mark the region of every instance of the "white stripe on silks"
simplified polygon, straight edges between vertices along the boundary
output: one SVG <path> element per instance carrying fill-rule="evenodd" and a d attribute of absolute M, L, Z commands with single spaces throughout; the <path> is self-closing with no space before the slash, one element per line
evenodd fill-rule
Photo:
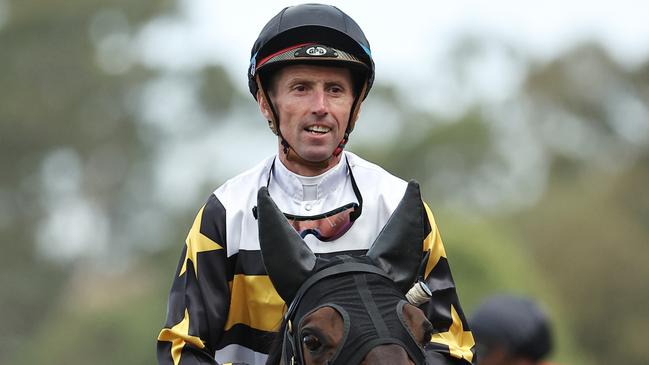
<path fill-rule="evenodd" d="M 246 347 L 237 344 L 233 344 L 215 352 L 215 360 L 220 364 L 230 364 L 261 365 L 265 364 L 268 357 L 268 355 L 254 351 Z"/>

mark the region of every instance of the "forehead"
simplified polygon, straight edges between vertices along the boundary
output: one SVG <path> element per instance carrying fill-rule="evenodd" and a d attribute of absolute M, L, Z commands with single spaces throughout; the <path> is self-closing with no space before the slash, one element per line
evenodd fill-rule
<path fill-rule="evenodd" d="M 275 77 L 277 84 L 285 83 L 295 79 L 311 81 L 338 82 L 352 84 L 352 77 L 351 72 L 349 69 L 342 67 L 315 65 L 296 64 L 298 65 L 288 65 L 278 70 Z"/>

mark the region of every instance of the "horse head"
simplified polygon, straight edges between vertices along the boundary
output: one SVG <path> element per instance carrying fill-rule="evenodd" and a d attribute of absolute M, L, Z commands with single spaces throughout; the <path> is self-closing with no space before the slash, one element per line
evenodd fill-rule
<path fill-rule="evenodd" d="M 417 182 L 410 182 L 400 203 L 364 257 L 341 255 L 326 259 L 315 255 L 292 227 L 270 197 L 266 188 L 261 188 L 258 194 L 258 219 L 260 243 L 264 266 L 277 292 L 289 306 L 280 333 L 282 337 L 281 364 L 422 364 L 426 362 L 423 346 L 430 341 L 433 329 L 423 312 L 405 299 L 405 294 L 414 284 L 423 259 L 422 244 L 426 230 L 426 215 Z"/>

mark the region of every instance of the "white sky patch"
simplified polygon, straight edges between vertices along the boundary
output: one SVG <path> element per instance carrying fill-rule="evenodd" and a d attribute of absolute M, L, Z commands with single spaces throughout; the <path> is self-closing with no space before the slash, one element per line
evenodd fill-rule
<path fill-rule="evenodd" d="M 232 116 L 199 132 L 174 141 L 170 140 L 159 153 L 155 166 L 156 181 L 159 183 L 154 186 L 155 199 L 175 209 L 188 209 L 194 207 L 197 202 L 203 202 L 224 178 L 232 177 L 254 166 L 263 159 L 275 153 L 277 149 L 277 141 L 260 117 L 253 121 L 259 123 L 258 128 L 252 128 L 239 122 L 242 118 L 254 119 L 250 116 L 238 116 Z"/>
<path fill-rule="evenodd" d="M 448 51 L 463 37 L 476 35 L 485 40 L 494 40 L 493 44 L 508 44 L 523 54 L 542 60 L 552 59 L 578 42 L 594 40 L 602 44 L 623 64 L 634 65 L 649 57 L 649 22 L 645 18 L 649 11 L 649 3 L 630 0 L 602 1 L 573 0 L 569 1 L 551 0 L 542 3 L 505 0 L 480 1 L 476 0 L 461 0 L 448 2 L 401 1 L 398 6 L 367 0 L 359 0 L 354 2 L 328 1 L 347 13 L 359 23 L 370 41 L 377 72 L 377 83 L 388 81 L 396 83 L 413 101 L 442 112 L 460 108 L 463 101 L 449 102 L 448 87 L 452 93 L 454 85 L 448 80 Z M 264 24 L 290 2 L 271 0 L 256 3 L 206 0 L 180 0 L 178 4 L 178 13 L 153 20 L 141 30 L 136 39 L 141 61 L 150 66 L 170 70 L 188 70 L 197 69 L 208 63 L 223 63 L 233 78 L 234 84 L 244 92 L 248 92 L 246 74 L 250 57 L 250 50 Z M 509 62 L 495 53 L 487 53 L 482 60 L 478 59 L 471 70 L 477 84 L 471 91 L 483 96 L 505 99 L 517 82 L 519 68 L 511 68 L 512 77 L 508 77 Z"/>
<path fill-rule="evenodd" d="M 79 155 L 73 150 L 69 148 L 62 148 L 53 151 L 45 158 L 41 166 L 41 176 L 43 200 L 45 205 L 45 218 L 37 225 L 36 240 L 39 252 L 51 259 L 64 263 L 83 255 L 99 255 L 104 252 L 108 241 L 109 227 L 108 220 L 103 211 L 81 195 L 82 173 L 82 163 Z"/>
<path fill-rule="evenodd" d="M 0 0 L 0 31 L 7 24 L 10 16 L 10 4 L 8 0 Z"/>
<path fill-rule="evenodd" d="M 610 101 L 606 106 L 610 115 L 609 120 L 611 125 L 620 136 L 627 141 L 640 147 L 645 146 L 649 141 L 649 111 L 644 103 L 631 95 L 622 95 Z"/>

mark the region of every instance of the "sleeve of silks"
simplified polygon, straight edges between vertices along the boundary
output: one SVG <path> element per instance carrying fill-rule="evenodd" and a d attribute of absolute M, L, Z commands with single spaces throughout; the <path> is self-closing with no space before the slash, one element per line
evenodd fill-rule
<path fill-rule="evenodd" d="M 225 245 L 225 209 L 216 196 L 211 195 L 207 202 L 199 211 L 188 234 L 173 281 L 168 300 L 166 322 L 157 339 L 157 358 L 160 365 L 175 365 L 216 364 L 214 357 L 214 349 L 222 335 L 225 322 L 227 317 L 230 294 Z"/>
<path fill-rule="evenodd" d="M 432 293 L 432 297 L 429 302 L 421 306 L 436 331 L 426 349 L 427 352 L 436 352 L 429 355 L 434 358 L 439 358 L 440 353 L 446 360 L 448 364 L 472 364 L 475 360 L 475 342 L 460 304 L 443 243 L 432 213 L 429 207 L 425 204 L 427 219 L 427 234 L 423 244 L 424 253 L 429 252 L 428 259 L 425 266 L 423 276 Z M 430 362 L 436 364 L 439 362 Z"/>

